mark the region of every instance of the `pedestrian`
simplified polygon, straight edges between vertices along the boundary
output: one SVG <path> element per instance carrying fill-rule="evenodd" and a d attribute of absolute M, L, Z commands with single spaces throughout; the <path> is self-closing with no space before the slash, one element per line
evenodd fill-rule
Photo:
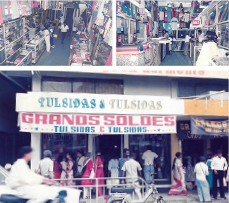
<path fill-rule="evenodd" d="M 61 162 L 63 161 L 63 157 L 64 156 L 60 155 L 58 157 L 54 162 L 54 166 L 53 170 L 54 174 L 54 179 L 60 179 L 61 178 L 62 168 Z"/>
<path fill-rule="evenodd" d="M 214 155 L 213 154 L 209 154 L 208 157 L 207 163 L 206 164 L 208 167 L 209 173 L 207 177 L 208 182 L 210 190 L 210 194 L 212 194 L 213 182 L 213 171 L 211 167 L 211 165 Z"/>
<path fill-rule="evenodd" d="M 156 153 L 151 151 L 152 147 L 149 145 L 147 145 L 146 148 L 146 150 L 143 154 L 142 159 L 144 162 L 144 174 L 145 180 L 147 184 L 152 184 L 154 182 L 154 178 L 155 168 L 156 164 L 154 163 L 156 159 L 157 161 L 159 157 L 158 156 Z M 148 191 L 148 187 L 146 187 L 146 191 Z"/>
<path fill-rule="evenodd" d="M 28 146 L 23 146 L 25 147 L 20 148 L 17 161 L 13 165 L 7 181 L 7 185 L 11 188 L 18 197 L 26 199 L 29 199 L 28 203 L 42 203 L 53 200 L 58 196 L 60 191 L 66 191 L 67 195 L 65 199 L 65 203 L 70 203 L 74 202 L 78 203 L 79 201 L 80 190 L 70 188 L 62 187 L 57 187 L 53 186 L 53 181 L 33 172 L 33 171 L 29 169 L 28 163 L 31 159 L 32 148 Z"/>
<path fill-rule="evenodd" d="M 82 174 L 83 174 L 82 176 L 83 180 L 81 181 L 81 185 L 85 186 L 87 186 L 83 188 L 83 198 L 85 199 L 89 199 L 90 197 L 90 185 L 92 185 L 92 181 L 89 179 L 93 169 L 93 163 L 91 159 L 91 154 L 89 151 L 85 156 L 84 162 L 83 163 Z"/>
<path fill-rule="evenodd" d="M 190 42 L 191 37 L 186 33 L 185 34 L 185 41 L 184 54 L 186 57 L 188 54 L 188 53 Z"/>
<path fill-rule="evenodd" d="M 100 178 L 98 179 L 97 180 L 97 182 L 95 180 L 95 185 L 96 183 L 99 185 L 104 185 L 104 179 L 100 179 L 101 178 L 104 178 L 104 160 L 102 156 L 101 157 L 101 153 L 99 150 L 96 154 L 96 158 L 94 166 L 95 178 L 96 178 Z M 101 196 L 103 196 L 102 187 L 98 187 L 98 195 L 100 199 L 104 198 Z"/>
<path fill-rule="evenodd" d="M 67 24 L 66 23 L 65 21 L 64 23 L 61 27 L 62 37 L 62 46 L 64 46 L 64 40 L 68 32 L 69 28 Z"/>
<path fill-rule="evenodd" d="M 54 38 L 53 34 L 54 32 L 53 23 L 50 23 L 50 26 L 48 30 L 50 34 L 50 44 L 52 48 L 55 48 L 54 42 Z"/>
<path fill-rule="evenodd" d="M 198 194 L 199 202 L 211 202 L 210 191 L 209 185 L 207 180 L 206 177 L 208 174 L 209 176 L 208 167 L 205 163 L 206 163 L 206 160 L 204 156 L 201 156 L 199 160 L 201 161 L 195 165 L 194 171 L 196 174 L 196 180 L 197 190 Z"/>
<path fill-rule="evenodd" d="M 83 151 L 79 150 L 77 152 L 76 167 L 74 170 L 75 170 L 75 174 L 74 177 L 76 178 L 80 178 L 82 177 L 82 173 L 83 165 L 85 157 Z M 82 181 L 76 181 L 76 184 L 78 185 L 82 184 L 80 182 Z"/>
<path fill-rule="evenodd" d="M 211 167 L 213 171 L 213 195 L 214 199 L 217 199 L 217 180 L 219 180 L 220 190 L 220 197 L 226 199 L 225 194 L 225 192 L 223 184 L 224 173 L 227 169 L 228 166 L 227 163 L 226 159 L 222 156 L 222 151 L 220 150 L 219 149 L 217 153 L 218 155 L 212 159 Z"/>
<path fill-rule="evenodd" d="M 52 179 L 54 175 L 53 174 L 53 170 L 54 166 L 53 162 L 51 158 L 52 156 L 52 152 L 49 150 L 45 150 L 43 153 L 44 158 L 40 161 L 38 167 L 35 171 L 36 172 L 41 175 L 45 177 L 45 178 L 49 178 Z"/>
<path fill-rule="evenodd" d="M 66 153 L 67 163 L 67 167 L 66 172 L 65 179 L 67 179 L 66 184 L 67 186 L 71 186 L 75 185 L 75 183 L 72 179 L 74 178 L 73 174 L 73 170 L 75 162 L 73 159 L 73 154 L 69 152 Z"/>
<path fill-rule="evenodd" d="M 198 46 L 202 46 L 203 42 L 205 37 L 204 36 L 204 32 L 203 34 L 201 30 L 198 30 Z"/>
<path fill-rule="evenodd" d="M 46 49 L 47 52 L 50 53 L 51 53 L 50 48 L 50 34 L 48 30 L 49 28 L 49 26 L 46 26 L 45 29 L 44 33 L 45 35 Z"/>
<path fill-rule="evenodd" d="M 123 151 L 123 157 L 119 158 L 119 177 L 122 177 L 122 168 L 125 162 L 129 160 L 130 160 L 130 153 L 129 149 L 125 148 Z M 121 183 L 121 180 L 120 181 Z"/>
<path fill-rule="evenodd" d="M 187 196 L 190 196 L 187 191 L 186 189 L 185 182 L 184 172 L 183 165 L 181 160 L 182 154 L 179 152 L 178 152 L 174 155 L 176 156 L 173 161 L 173 167 L 172 165 L 173 175 L 173 183 L 171 189 L 170 189 L 168 194 L 170 195 L 174 195 L 183 194 Z"/>
<path fill-rule="evenodd" d="M 108 176 L 113 178 L 118 177 L 119 177 L 119 162 L 116 154 L 114 152 L 113 157 L 109 162 L 108 165 Z M 112 185 L 109 187 L 116 187 L 119 183 L 119 179 L 111 179 L 110 184 Z"/>
<path fill-rule="evenodd" d="M 142 169 L 139 163 L 139 162 L 136 161 L 136 154 L 132 152 L 131 157 L 128 161 L 125 162 L 122 168 L 123 174 L 122 172 L 122 177 L 125 177 L 126 175 L 126 182 L 128 185 L 129 187 L 131 184 L 132 188 L 134 186 L 136 194 L 137 194 L 140 201 L 142 198 L 141 194 L 140 189 L 139 183 L 138 176 L 141 176 L 141 173 Z M 125 184 L 125 180 L 123 178 L 122 183 L 123 184 Z"/>
<path fill-rule="evenodd" d="M 65 156 L 61 162 L 62 171 L 61 174 L 61 181 L 60 181 L 62 185 L 66 185 L 66 180 L 62 180 L 65 179 L 66 176 L 67 164 Z"/>

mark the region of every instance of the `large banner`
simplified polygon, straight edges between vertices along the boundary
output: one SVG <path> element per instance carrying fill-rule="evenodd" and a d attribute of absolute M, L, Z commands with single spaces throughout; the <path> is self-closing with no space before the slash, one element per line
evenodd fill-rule
<path fill-rule="evenodd" d="M 229 131 L 229 120 L 223 121 L 212 121 L 206 120 L 199 118 L 190 117 L 191 123 L 191 134 L 201 135 L 205 135 L 217 137 L 228 137 Z"/>
<path fill-rule="evenodd" d="M 38 113 L 19 113 L 19 119 L 20 131 L 25 132 L 50 133 L 62 133 L 85 134 L 167 134 L 176 133 L 176 117 L 172 116 L 149 116 L 147 115 L 143 116 L 121 115 L 96 115 L 74 114 L 60 114 Z"/>
<path fill-rule="evenodd" d="M 53 92 L 30 92 L 26 94 L 18 93 L 16 96 L 16 112 L 34 112 L 57 113 L 74 113 L 97 114 L 111 114 L 146 115 L 144 114 L 153 115 L 184 115 L 184 100 L 172 99 L 169 97 L 140 96 L 122 95 L 95 94 L 62 93 Z"/>

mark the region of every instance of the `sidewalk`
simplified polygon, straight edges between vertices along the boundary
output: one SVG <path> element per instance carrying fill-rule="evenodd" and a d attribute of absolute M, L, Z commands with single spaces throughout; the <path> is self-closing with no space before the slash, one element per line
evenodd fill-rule
<path fill-rule="evenodd" d="M 189 197 L 181 195 L 176 195 L 170 196 L 166 193 L 160 193 L 160 197 L 161 195 L 166 202 L 167 203 L 176 203 L 174 202 L 181 203 L 195 203 L 199 202 L 198 199 L 197 191 L 195 190 L 191 191 L 189 191 L 189 193 L 191 196 Z M 217 203 L 228 203 L 229 201 L 229 195 L 227 192 L 226 195 L 227 199 L 225 200 L 226 199 L 219 198 L 216 200 L 212 198 L 212 202 Z"/>

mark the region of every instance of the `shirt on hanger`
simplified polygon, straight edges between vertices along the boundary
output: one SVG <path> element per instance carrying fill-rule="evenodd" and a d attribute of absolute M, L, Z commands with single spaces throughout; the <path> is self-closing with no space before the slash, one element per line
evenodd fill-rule
<path fill-rule="evenodd" d="M 160 11 L 160 16 L 159 14 L 160 18 L 159 18 L 161 21 L 164 20 L 164 12 L 162 11 Z"/>
<path fill-rule="evenodd" d="M 185 13 L 184 16 L 184 22 L 189 22 L 190 18 L 190 14 L 189 13 Z"/>
<path fill-rule="evenodd" d="M 178 23 L 178 19 L 174 17 L 174 18 L 171 19 L 171 24 L 172 30 L 177 30 Z"/>

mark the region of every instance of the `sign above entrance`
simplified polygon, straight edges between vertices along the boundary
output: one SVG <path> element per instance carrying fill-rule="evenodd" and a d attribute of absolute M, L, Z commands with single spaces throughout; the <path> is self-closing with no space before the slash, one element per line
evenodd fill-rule
<path fill-rule="evenodd" d="M 26 94 L 18 93 L 16 96 L 16 112 L 34 112 L 57 113 L 74 113 L 107 114 L 120 114 L 143 115 L 147 114 L 152 115 L 184 115 L 184 100 L 172 99 L 169 97 L 140 96 L 118 95 L 94 94 L 61 93 L 50 92 L 30 92 Z"/>
<path fill-rule="evenodd" d="M 167 134 L 176 133 L 176 117 L 172 116 L 149 116 L 147 115 L 143 116 L 121 115 L 96 115 L 74 114 L 59 114 L 37 113 L 19 113 L 19 119 L 20 131 L 25 132 L 50 133 L 61 133 L 84 134 Z"/>
<path fill-rule="evenodd" d="M 191 123 L 191 133 L 194 134 L 204 135 L 213 136 L 216 138 L 223 137 L 228 137 L 229 129 L 229 120 L 223 121 L 212 121 L 206 120 L 199 118 L 190 117 Z"/>

